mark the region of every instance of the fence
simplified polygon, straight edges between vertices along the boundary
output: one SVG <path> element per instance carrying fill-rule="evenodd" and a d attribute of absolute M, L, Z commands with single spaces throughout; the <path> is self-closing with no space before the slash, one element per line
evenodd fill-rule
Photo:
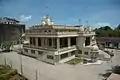
<path fill-rule="evenodd" d="M 41 80 L 39 78 L 40 74 L 39 70 L 35 69 L 31 67 L 26 66 L 28 65 L 23 64 L 23 62 L 21 62 L 21 59 L 19 63 L 17 60 L 14 60 L 14 61 L 8 58 L 9 57 L 5 57 L 1 56 L 3 57 L 0 56 L 0 64 L 6 65 L 10 65 L 13 69 L 17 69 L 19 74 L 23 75 L 24 76 L 30 80 Z M 35 64 L 35 66 L 36 66 L 36 65 Z"/>

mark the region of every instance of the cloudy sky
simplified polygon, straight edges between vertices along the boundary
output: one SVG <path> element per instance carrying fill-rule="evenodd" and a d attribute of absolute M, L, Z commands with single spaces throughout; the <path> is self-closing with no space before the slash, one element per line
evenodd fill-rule
<path fill-rule="evenodd" d="M 72 25 L 79 24 L 78 18 L 79 19 L 81 19 L 81 24 L 85 24 L 87 20 L 88 22 L 88 24 L 93 25 L 97 27 L 105 25 L 110 25 L 113 27 L 119 24 L 120 22 L 120 0 L 0 0 L 0 17 L 9 16 L 7 17 L 12 17 L 18 19 L 23 23 L 25 23 L 28 25 L 39 24 L 41 19 L 45 14 L 49 14 L 53 19 L 55 22 L 55 24 L 63 24 Z M 47 9 L 46 7 L 47 5 Z"/>

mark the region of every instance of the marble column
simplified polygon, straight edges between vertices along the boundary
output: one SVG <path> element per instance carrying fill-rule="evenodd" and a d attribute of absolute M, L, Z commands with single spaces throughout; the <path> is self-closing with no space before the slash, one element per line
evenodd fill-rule
<path fill-rule="evenodd" d="M 36 44 L 37 47 L 38 45 L 38 37 L 35 38 Z"/>
<path fill-rule="evenodd" d="M 44 38 L 41 38 L 41 46 L 44 46 Z"/>
<path fill-rule="evenodd" d="M 54 43 L 53 39 L 55 38 L 51 38 L 52 44 L 52 48 L 54 48 Z"/>
<path fill-rule="evenodd" d="M 66 38 L 68 39 L 68 47 L 72 46 L 71 45 L 71 38 L 70 37 Z"/>
<path fill-rule="evenodd" d="M 57 38 L 57 49 L 60 49 L 60 38 Z"/>

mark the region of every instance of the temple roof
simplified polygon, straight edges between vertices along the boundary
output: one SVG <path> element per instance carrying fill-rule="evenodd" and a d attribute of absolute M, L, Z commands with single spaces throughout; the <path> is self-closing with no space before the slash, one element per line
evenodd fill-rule
<path fill-rule="evenodd" d="M 47 15 L 43 17 L 40 25 L 36 25 L 30 28 L 31 29 L 53 29 L 66 30 L 76 30 L 85 31 L 85 30 L 89 31 L 90 29 L 86 27 L 85 29 L 85 26 L 81 25 L 70 26 L 64 25 L 55 25 L 52 19 L 49 15 Z"/>

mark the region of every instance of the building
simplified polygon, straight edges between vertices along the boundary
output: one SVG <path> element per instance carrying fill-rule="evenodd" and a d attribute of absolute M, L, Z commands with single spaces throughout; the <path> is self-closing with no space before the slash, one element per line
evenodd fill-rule
<path fill-rule="evenodd" d="M 4 18 L 0 18 L 0 44 L 5 43 L 3 42 L 7 42 L 11 41 L 9 42 L 17 43 L 17 42 L 20 38 L 21 35 L 23 35 L 21 34 L 25 32 L 25 25 L 24 24 L 20 24 L 18 20 L 16 20 L 11 18 L 5 17 Z"/>
<path fill-rule="evenodd" d="M 97 37 L 96 40 L 98 45 L 101 45 L 106 48 L 113 48 L 120 49 L 120 38 L 118 37 Z"/>
<path fill-rule="evenodd" d="M 113 73 L 106 79 L 109 80 L 120 80 L 120 75 L 118 74 Z"/>
<path fill-rule="evenodd" d="M 63 63 L 76 57 L 76 56 L 78 57 L 93 58 L 97 58 L 98 54 L 98 48 L 96 44 L 95 36 L 95 32 L 92 31 L 90 27 L 84 28 L 84 26 L 72 26 L 58 25 L 54 25 L 53 21 L 52 20 L 49 16 L 45 16 L 47 17 L 44 17 L 41 23 L 41 25 L 37 25 L 32 27 L 30 27 L 30 29 L 26 31 L 26 36 L 29 40 L 30 43 L 28 44 L 24 44 L 23 46 L 24 50 L 24 54 L 27 55 L 34 57 L 35 57 L 39 60 L 40 60 L 53 64 Z"/>

